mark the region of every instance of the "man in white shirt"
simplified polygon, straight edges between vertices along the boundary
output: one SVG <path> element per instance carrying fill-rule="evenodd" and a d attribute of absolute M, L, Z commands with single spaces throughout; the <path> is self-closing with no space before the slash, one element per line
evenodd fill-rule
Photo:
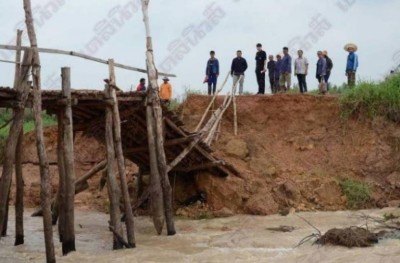
<path fill-rule="evenodd" d="M 303 93 L 307 92 L 307 88 L 306 77 L 308 73 L 308 68 L 309 64 L 307 58 L 303 57 L 303 52 L 302 50 L 298 50 L 298 57 L 295 61 L 294 65 L 295 69 L 295 77 L 296 75 L 298 79 L 299 89 L 300 87 L 300 92 Z"/>

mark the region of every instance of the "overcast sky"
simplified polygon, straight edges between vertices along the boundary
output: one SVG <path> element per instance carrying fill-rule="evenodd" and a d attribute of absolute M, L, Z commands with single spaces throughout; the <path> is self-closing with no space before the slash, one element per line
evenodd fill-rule
<path fill-rule="evenodd" d="M 316 87 L 315 72 L 316 54 L 317 50 L 328 50 L 334 64 L 332 83 L 341 85 L 345 80 L 345 69 L 346 53 L 342 48 L 347 42 L 355 42 L 359 47 L 359 77 L 366 80 L 379 80 L 396 65 L 400 63 L 400 22 L 398 18 L 400 7 L 400 0 L 383 0 L 379 1 L 365 0 L 287 0 L 152 0 L 150 4 L 150 15 L 156 63 L 160 70 L 165 69 L 179 76 L 171 80 L 176 96 L 183 93 L 186 88 L 205 91 L 206 87 L 202 83 L 209 50 L 215 50 L 221 66 L 220 84 L 228 71 L 236 50 L 241 49 L 249 64 L 245 82 L 245 90 L 252 92 L 257 91 L 254 69 L 255 44 L 261 42 L 268 54 L 278 54 L 283 46 L 289 46 L 292 50 L 302 48 L 311 65 L 311 72 L 307 79 L 311 87 Z M 80 51 L 102 59 L 113 58 L 118 62 L 142 68 L 145 68 L 145 37 L 139 0 L 31 0 L 34 8 L 39 46 L 67 50 Z M 75 89 L 96 89 L 103 88 L 102 80 L 108 76 L 107 66 L 73 57 L 42 54 L 42 79 L 44 88 L 60 88 L 59 72 L 62 66 L 72 67 L 72 84 Z M 0 44 L 8 44 L 14 40 L 17 27 L 25 30 L 22 0 L 1 0 L 0 5 Z M 125 90 L 129 90 L 132 85 L 136 86 L 139 78 L 145 75 L 119 69 L 117 73 L 117 84 Z M 13 65 L 0 63 L 0 86 L 12 85 L 13 80 Z M 13 59 L 14 54 L 0 50 L 0 59 Z M 125 18 L 120 18 L 122 10 L 125 11 Z"/>

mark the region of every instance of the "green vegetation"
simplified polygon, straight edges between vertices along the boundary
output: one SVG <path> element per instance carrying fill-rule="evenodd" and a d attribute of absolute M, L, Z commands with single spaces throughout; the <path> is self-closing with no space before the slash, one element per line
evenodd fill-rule
<path fill-rule="evenodd" d="M 215 218 L 212 216 L 214 215 L 212 215 L 208 212 L 206 211 L 201 212 L 198 216 L 197 219 L 198 220 L 207 220 Z"/>
<path fill-rule="evenodd" d="M 348 179 L 343 180 L 339 183 L 343 193 L 346 195 L 347 199 L 347 204 L 350 209 L 364 208 L 368 201 L 370 201 L 371 197 L 372 191 L 369 185 L 366 184 L 361 182 Z"/>
<path fill-rule="evenodd" d="M 400 218 L 399 216 L 395 215 L 392 213 L 386 213 L 383 215 L 384 221 L 388 221 Z"/>
<path fill-rule="evenodd" d="M 346 89 L 340 98 L 340 105 L 342 113 L 342 117 L 346 118 L 358 116 L 359 117 L 374 118 L 380 116 L 397 123 L 400 122 L 400 74 L 396 74 L 388 77 L 386 80 L 380 83 L 368 82 L 361 82 L 354 88 L 350 89 Z"/>
<path fill-rule="evenodd" d="M 169 100 L 171 101 L 167 104 L 167 108 L 171 111 L 176 112 L 178 112 L 180 107 L 182 104 L 179 100 L 175 98 L 176 99 Z"/>

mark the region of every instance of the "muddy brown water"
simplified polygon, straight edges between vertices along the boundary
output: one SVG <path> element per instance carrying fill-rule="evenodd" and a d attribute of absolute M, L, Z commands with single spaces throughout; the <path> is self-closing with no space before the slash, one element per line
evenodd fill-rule
<path fill-rule="evenodd" d="M 312 228 L 294 214 L 284 217 L 277 215 L 264 217 L 241 215 L 220 219 L 192 220 L 176 219 L 178 233 L 175 237 L 156 236 L 150 219 L 146 217 L 135 218 L 137 248 L 132 250 L 111 251 L 111 244 L 112 237 L 107 228 L 108 215 L 92 211 L 76 211 L 76 229 L 77 251 L 65 257 L 61 257 L 61 248 L 55 232 L 57 262 L 94 262 L 98 263 L 109 262 L 117 263 L 130 262 L 198 262 L 202 263 L 215 262 L 330 262 L 345 263 L 349 262 L 376 263 L 400 262 L 400 239 L 387 239 L 372 247 L 350 249 L 339 247 L 324 247 L 314 246 L 308 243 L 298 248 L 294 248 L 302 238 L 314 232 Z M 32 210 L 27 210 L 25 214 L 25 245 L 14 247 L 14 218 L 10 217 L 8 236 L 0 240 L 0 263 L 6 263 L 45 262 L 42 226 L 42 219 L 30 217 Z M 358 212 L 339 211 L 331 212 L 299 213 L 323 232 L 334 227 L 360 226 L 366 222 L 356 216 Z M 368 210 L 360 212 L 373 216 L 381 216 L 385 213 L 400 213 L 400 209 L 393 209 L 389 208 L 381 210 Z M 294 231 L 290 233 L 272 232 L 266 228 L 277 227 L 281 225 L 287 225 L 295 227 Z M 14 215 L 14 209 L 10 208 L 10 215 Z"/>

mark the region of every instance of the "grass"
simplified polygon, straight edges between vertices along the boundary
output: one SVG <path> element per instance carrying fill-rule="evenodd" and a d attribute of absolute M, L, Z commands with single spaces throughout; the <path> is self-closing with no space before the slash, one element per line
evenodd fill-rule
<path fill-rule="evenodd" d="M 339 183 L 343 193 L 346 195 L 348 208 L 353 209 L 361 208 L 365 208 L 365 205 L 370 201 L 371 197 L 372 191 L 370 186 L 362 182 L 347 179 L 344 180 Z"/>
<path fill-rule="evenodd" d="M 342 117 L 346 118 L 353 117 L 363 117 L 372 119 L 376 117 L 383 117 L 391 121 L 398 123 L 400 122 L 400 73 L 389 76 L 385 81 L 379 83 L 371 82 L 360 82 L 356 87 L 345 90 L 340 98 L 340 104 Z"/>

